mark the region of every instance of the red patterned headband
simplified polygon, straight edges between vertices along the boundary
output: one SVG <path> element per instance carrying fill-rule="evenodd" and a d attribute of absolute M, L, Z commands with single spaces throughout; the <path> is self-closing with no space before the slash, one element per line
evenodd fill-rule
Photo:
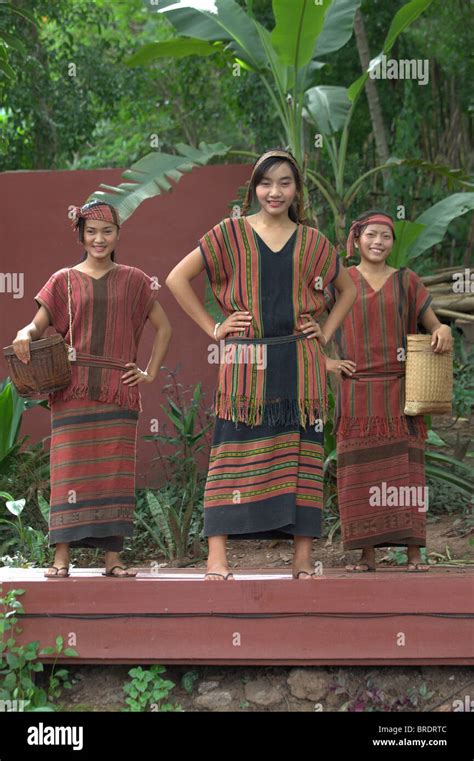
<path fill-rule="evenodd" d="M 286 151 L 278 149 L 267 152 L 263 154 L 259 158 L 254 165 L 252 171 L 252 177 L 255 172 L 258 166 L 264 161 L 268 158 L 273 157 L 277 157 L 289 161 L 296 167 L 297 171 L 301 174 L 301 170 L 300 170 L 296 161 L 292 155 Z"/>
<path fill-rule="evenodd" d="M 120 220 L 117 210 L 113 207 L 105 203 L 98 201 L 93 201 L 80 207 L 76 206 L 72 208 L 73 229 L 77 229 L 80 219 L 86 219 L 110 222 L 120 227 Z"/>
<path fill-rule="evenodd" d="M 391 230 L 392 234 L 395 240 L 395 233 L 392 219 L 387 215 L 380 213 L 369 216 L 362 220 L 355 220 L 351 225 L 347 241 L 347 254 L 352 257 L 355 256 L 355 248 L 354 244 L 355 238 L 359 237 L 363 228 L 370 224 L 383 224 L 388 226 Z"/>

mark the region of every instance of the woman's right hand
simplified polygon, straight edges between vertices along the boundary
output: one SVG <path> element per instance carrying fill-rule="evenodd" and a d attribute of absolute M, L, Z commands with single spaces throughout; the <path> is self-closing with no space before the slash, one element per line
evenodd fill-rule
<path fill-rule="evenodd" d="M 337 359 L 333 359 L 326 356 L 326 368 L 327 372 L 332 372 L 340 378 L 343 373 L 347 375 L 352 376 L 356 369 L 356 365 L 353 361 L 349 360 Z"/>
<path fill-rule="evenodd" d="M 31 336 L 29 330 L 19 330 L 17 335 L 12 344 L 13 349 L 16 355 L 23 363 L 27 364 L 30 360 L 30 350 Z"/>
<path fill-rule="evenodd" d="M 243 332 L 250 326 L 253 318 L 249 312 L 241 311 L 236 311 L 224 320 L 219 326 L 216 332 L 216 337 L 218 341 L 224 338 L 230 333 L 238 331 Z"/>

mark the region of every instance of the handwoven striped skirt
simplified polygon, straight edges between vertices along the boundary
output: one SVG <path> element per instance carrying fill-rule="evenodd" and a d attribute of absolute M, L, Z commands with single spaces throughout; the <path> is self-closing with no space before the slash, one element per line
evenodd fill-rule
<path fill-rule="evenodd" d="M 320 537 L 322 529 L 323 487 L 323 435 L 321 420 L 315 425 L 301 425 L 298 413 L 298 401 L 301 391 L 300 386 L 304 381 L 311 385 L 307 377 L 298 375 L 298 350 L 306 338 L 304 334 L 291 334 L 260 338 L 227 337 L 224 343 L 267 344 L 265 380 L 262 384 L 266 404 L 261 423 L 255 425 L 222 416 L 217 411 L 204 496 L 204 536 L 224 535 L 235 539 L 276 538 L 288 538 L 292 536 Z M 229 380 L 231 389 L 240 389 L 236 363 Z"/>
<path fill-rule="evenodd" d="M 323 498 L 323 433 L 310 426 L 305 428 L 296 425 L 278 426 L 250 426 L 241 422 L 237 423 L 217 417 L 215 425 L 211 449 L 208 475 L 204 495 L 204 536 L 225 535 L 233 539 L 287 538 L 295 536 L 321 537 Z"/>
<path fill-rule="evenodd" d="M 70 543 L 74 547 L 96 547 L 111 551 L 120 551 L 123 547 L 123 538 L 132 534 L 135 502 L 136 446 L 139 412 L 122 406 L 85 399 L 76 399 L 69 401 L 56 401 L 51 404 L 51 441 L 50 464 L 51 486 L 49 544 L 53 545 L 60 542 Z"/>
<path fill-rule="evenodd" d="M 343 437 L 337 437 L 337 488 L 343 546 L 346 550 L 371 547 L 419 545 L 426 546 L 426 516 L 428 501 L 424 467 L 425 440 L 421 436 L 383 437 L 379 436 L 363 437 L 356 435 L 358 424 L 354 422 L 353 431 L 347 431 Z"/>

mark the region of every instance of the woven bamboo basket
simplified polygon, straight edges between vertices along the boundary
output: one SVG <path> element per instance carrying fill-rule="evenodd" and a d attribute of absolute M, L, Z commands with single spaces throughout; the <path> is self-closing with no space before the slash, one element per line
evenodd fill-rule
<path fill-rule="evenodd" d="M 435 353 L 431 346 L 432 336 L 423 334 L 407 335 L 407 350 L 405 376 L 405 403 L 404 414 L 411 416 L 426 414 L 450 414 L 452 410 L 453 378 L 453 352 Z"/>
<path fill-rule="evenodd" d="M 71 382 L 71 367 L 68 355 L 68 347 L 61 335 L 56 335 L 31 342 L 29 346 L 30 350 L 30 361 L 25 365 L 16 355 L 12 345 L 3 348 L 3 352 L 9 367 L 11 380 L 20 395 L 29 398 L 45 397 L 50 393 L 66 387 Z"/>

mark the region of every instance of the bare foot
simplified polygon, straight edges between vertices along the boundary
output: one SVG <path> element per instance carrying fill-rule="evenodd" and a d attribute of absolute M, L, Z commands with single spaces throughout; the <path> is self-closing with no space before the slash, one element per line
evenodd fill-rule
<path fill-rule="evenodd" d="M 50 578 L 66 578 L 69 574 L 69 565 L 70 561 L 68 545 L 66 544 L 58 544 L 55 549 L 55 555 L 54 562 L 51 567 L 48 568 L 44 574 L 45 577 Z"/>
<path fill-rule="evenodd" d="M 421 555 L 419 547 L 408 547 L 407 553 L 408 555 L 407 572 L 426 572 L 430 570 L 429 564 L 424 563 L 421 559 Z"/>
<path fill-rule="evenodd" d="M 365 572 L 376 571 L 375 553 L 374 549 L 370 548 L 370 549 L 363 550 L 359 563 L 351 564 L 346 565 L 345 568 L 347 571 L 360 573 Z"/>

